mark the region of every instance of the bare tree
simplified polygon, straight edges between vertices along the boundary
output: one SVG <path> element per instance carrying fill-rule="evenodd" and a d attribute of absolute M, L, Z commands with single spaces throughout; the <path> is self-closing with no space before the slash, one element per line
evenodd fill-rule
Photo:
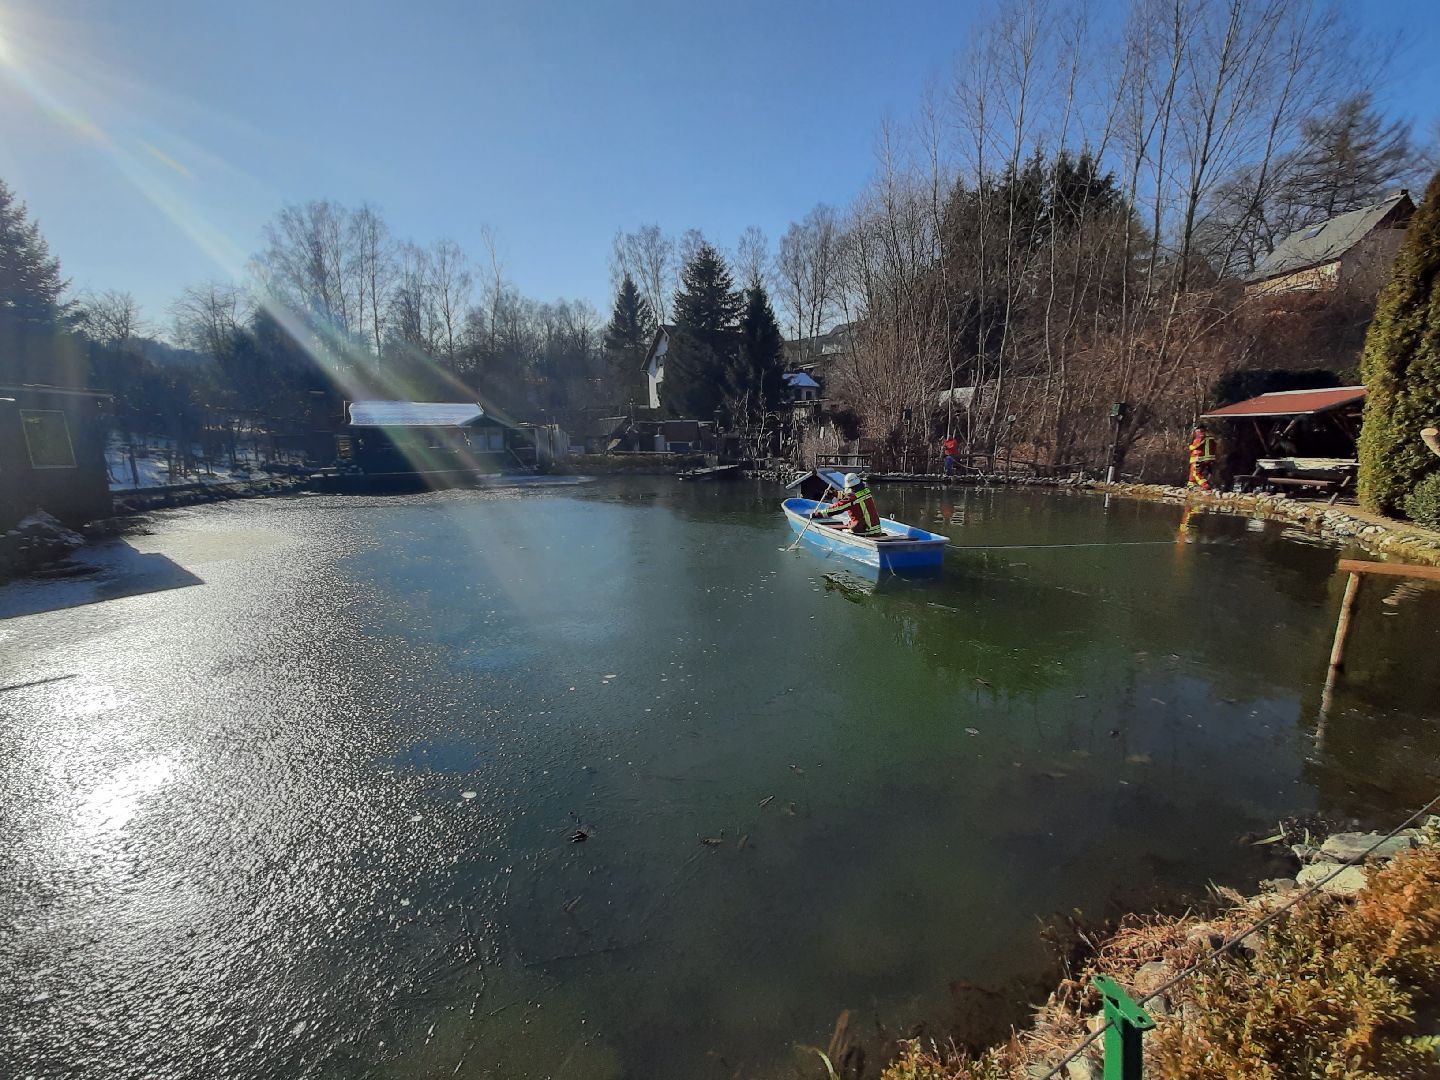
<path fill-rule="evenodd" d="M 627 272 L 631 276 L 659 323 L 668 322 L 673 294 L 673 284 L 678 268 L 675 243 L 655 224 L 646 224 L 631 232 L 618 231 L 614 239 L 611 260 L 612 282 L 617 286 Z"/>
<path fill-rule="evenodd" d="M 677 246 L 677 263 L 675 269 L 674 285 L 678 288 L 680 283 L 680 275 L 684 267 L 691 262 L 700 249 L 707 244 L 703 231 L 696 228 L 687 228 L 682 235 Z"/>
<path fill-rule="evenodd" d="M 759 227 L 752 225 L 746 227 L 738 239 L 730 261 L 738 282 L 745 286 L 758 283 L 770 292 L 771 258 L 768 239 Z"/>
<path fill-rule="evenodd" d="M 110 346 L 122 348 L 147 332 L 137 302 L 132 293 L 116 290 L 106 290 L 98 293 L 85 291 L 77 299 L 77 322 L 80 329 L 93 340 Z"/>
<path fill-rule="evenodd" d="M 429 283 L 433 292 L 433 302 L 436 343 L 441 355 L 453 370 L 456 364 L 464 318 L 473 292 L 474 281 L 467 257 L 456 242 L 443 239 L 433 245 L 429 254 Z"/>
<path fill-rule="evenodd" d="M 175 340 L 182 345 L 216 358 L 223 356 L 229 348 L 238 329 L 252 314 L 252 306 L 248 293 L 232 283 L 212 281 L 184 289 L 170 309 Z"/>
<path fill-rule="evenodd" d="M 260 281 L 269 294 L 316 323 L 325 333 L 344 339 L 360 330 L 361 280 L 356 271 L 355 232 L 351 225 L 352 214 L 345 207 L 325 200 L 313 200 L 302 205 L 287 205 L 265 229 L 267 246 L 257 259 Z"/>
<path fill-rule="evenodd" d="M 387 318 L 391 341 L 404 350 L 427 357 L 433 356 L 441 342 L 435 302 L 435 267 L 431 252 L 412 243 L 403 245 L 399 250 Z"/>
<path fill-rule="evenodd" d="M 485 249 L 486 275 L 482 288 L 487 316 L 485 320 L 488 334 L 487 353 L 494 355 L 499 345 L 498 335 L 501 324 L 501 313 L 507 291 L 501 260 L 499 255 L 497 238 L 489 225 L 482 227 L 481 238 Z"/>
<path fill-rule="evenodd" d="M 791 224 L 781 239 L 776 264 L 778 284 L 777 297 L 793 337 L 797 339 L 818 336 L 834 321 L 838 303 L 837 284 L 840 241 L 839 217 L 833 207 L 818 203 L 801 222 Z"/>
<path fill-rule="evenodd" d="M 390 293 L 396 274 L 395 245 L 390 236 L 388 227 L 376 209 L 366 202 L 350 217 L 349 228 L 351 233 L 353 268 L 358 284 L 360 326 L 356 329 L 372 340 L 376 357 L 382 353 L 386 314 L 390 303 Z"/>

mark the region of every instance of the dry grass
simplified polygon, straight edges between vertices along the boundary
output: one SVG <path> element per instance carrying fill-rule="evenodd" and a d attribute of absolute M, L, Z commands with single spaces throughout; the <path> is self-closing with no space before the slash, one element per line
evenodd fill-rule
<path fill-rule="evenodd" d="M 1369 885 L 1354 901 L 1314 896 L 1228 956 L 1209 965 L 1153 1005 L 1158 1027 L 1146 1039 L 1147 1076 L 1209 1080 L 1225 1078 L 1440 1078 L 1440 1060 L 1428 1035 L 1440 1029 L 1435 1010 L 1440 1003 L 1440 846 L 1427 846 L 1404 854 L 1374 874 Z M 1084 1037 L 1099 1005 L 1098 995 L 1080 980 L 1065 980 L 1038 1013 L 1033 1028 L 976 1057 L 917 1039 L 884 1071 L 883 1080 L 988 1080 L 1025 1076 L 1027 1066 L 1055 1063 Z M 1202 923 L 1194 917 L 1133 919 L 1101 947 L 1090 969 L 1111 974 L 1138 995 L 1146 993 L 1280 902 L 1272 896 L 1248 901 L 1235 896 L 1225 914 Z"/>

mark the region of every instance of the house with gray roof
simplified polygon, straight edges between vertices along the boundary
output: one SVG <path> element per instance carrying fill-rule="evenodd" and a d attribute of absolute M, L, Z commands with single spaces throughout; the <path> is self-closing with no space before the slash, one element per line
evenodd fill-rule
<path fill-rule="evenodd" d="M 1374 296 L 1384 284 L 1415 207 L 1407 191 L 1402 189 L 1374 204 L 1339 215 L 1297 231 L 1286 237 L 1245 279 L 1246 295 L 1253 296 L 1289 292 L 1319 292 L 1345 290 Z"/>

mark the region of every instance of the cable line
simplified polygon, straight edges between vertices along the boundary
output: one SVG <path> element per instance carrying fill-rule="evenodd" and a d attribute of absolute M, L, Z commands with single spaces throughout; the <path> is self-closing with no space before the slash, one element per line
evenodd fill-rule
<path fill-rule="evenodd" d="M 1136 1003 L 1142 1006 L 1181 983 L 1246 939 L 1317 893 L 1327 884 L 1352 866 L 1363 862 L 1371 854 L 1440 804 L 1439 794 L 1367 848 L 1357 858 L 1344 862 L 1244 930 L 1233 936 L 1142 998 Z M 1105 1024 L 1090 1034 L 1073 1048 L 1060 1062 L 1044 1075 L 1043 1080 L 1053 1080 L 1074 1060 L 1103 1034 L 1115 1025 L 1108 1019 Z"/>

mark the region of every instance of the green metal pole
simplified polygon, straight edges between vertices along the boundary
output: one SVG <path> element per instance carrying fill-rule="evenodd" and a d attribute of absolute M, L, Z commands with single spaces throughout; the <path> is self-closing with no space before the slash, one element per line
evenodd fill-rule
<path fill-rule="evenodd" d="M 1136 1003 L 1117 982 L 1107 976 L 1094 975 L 1091 982 L 1103 995 L 1103 1014 L 1108 1024 L 1104 1038 L 1104 1080 L 1141 1080 L 1143 1071 L 1142 1037 L 1143 1032 L 1153 1029 L 1155 1024 L 1151 1016 Z"/>

